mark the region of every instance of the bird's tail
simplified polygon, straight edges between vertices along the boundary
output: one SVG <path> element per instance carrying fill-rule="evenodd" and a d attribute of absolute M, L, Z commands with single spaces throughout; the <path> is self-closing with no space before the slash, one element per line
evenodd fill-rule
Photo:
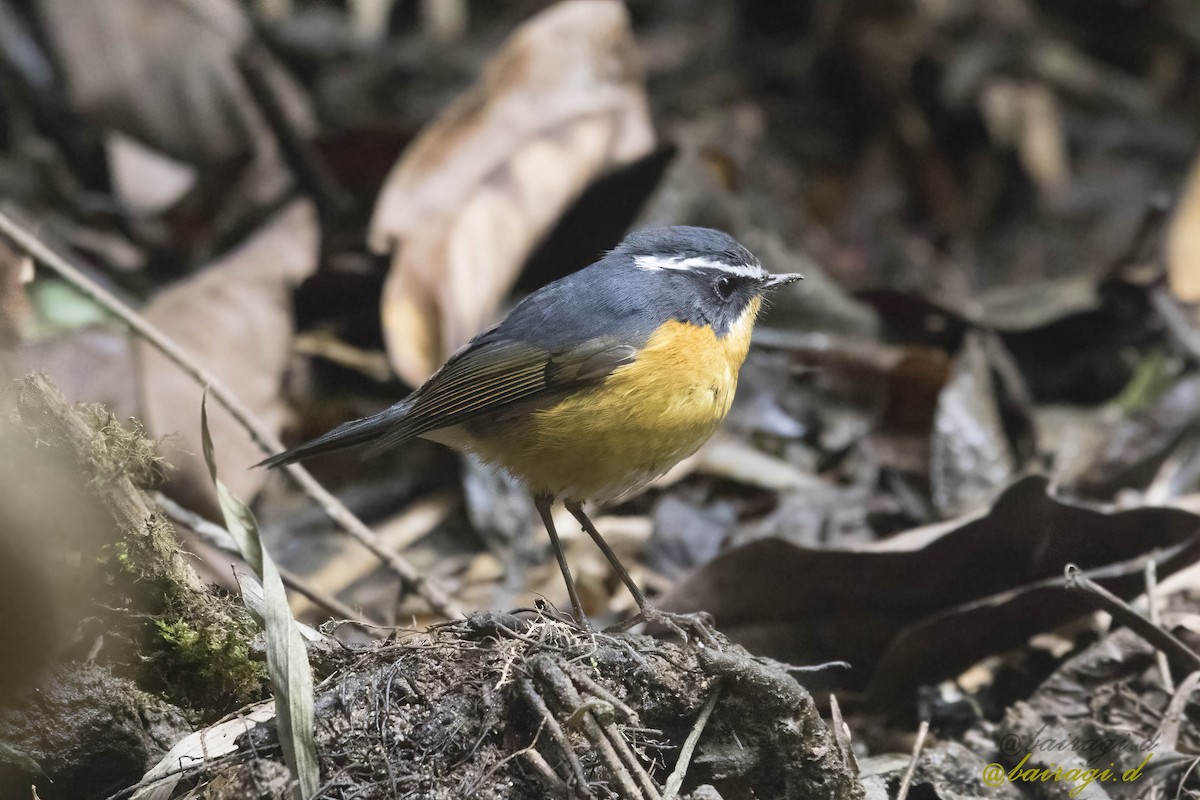
<path fill-rule="evenodd" d="M 255 465 L 271 468 L 296 462 L 321 454 L 377 442 L 382 438 L 401 420 L 408 414 L 411 404 L 407 402 L 402 401 L 374 415 L 345 423 L 310 441 L 288 450 L 270 457 Z"/>

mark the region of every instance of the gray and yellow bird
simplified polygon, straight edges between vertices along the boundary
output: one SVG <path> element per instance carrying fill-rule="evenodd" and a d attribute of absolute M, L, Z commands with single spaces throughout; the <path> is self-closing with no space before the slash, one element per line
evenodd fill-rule
<path fill-rule="evenodd" d="M 531 488 L 568 588 L 576 619 L 585 625 L 585 617 L 549 510 L 559 498 L 598 545 L 639 604 L 639 618 L 675 624 L 671 616 L 653 608 L 585 514 L 582 502 L 612 500 L 644 485 L 696 451 L 713 434 L 729 410 L 765 291 L 802 278 L 768 273 L 748 250 L 724 232 L 698 227 L 671 227 L 635 232 L 597 262 L 527 295 L 500 323 L 475 337 L 407 398 L 377 414 L 341 425 L 314 440 L 261 462 L 274 467 L 334 450 L 365 445 L 376 451 L 398 446 L 415 436 L 436 441 L 502 467 Z"/>

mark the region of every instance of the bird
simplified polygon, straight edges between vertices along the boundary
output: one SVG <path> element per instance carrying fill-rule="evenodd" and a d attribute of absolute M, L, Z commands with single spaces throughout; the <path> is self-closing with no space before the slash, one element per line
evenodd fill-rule
<path fill-rule="evenodd" d="M 663 623 L 682 633 L 680 622 L 696 625 L 693 615 L 670 615 L 651 604 L 586 514 L 583 504 L 615 501 L 641 488 L 696 451 L 712 436 L 730 409 L 755 323 L 767 291 L 802 279 L 802 275 L 770 273 L 751 252 L 726 233 L 711 228 L 674 226 L 634 231 L 594 263 L 529 293 L 497 324 L 474 337 L 410 395 L 379 413 L 345 423 L 306 443 L 263 460 L 258 466 L 275 467 L 344 448 L 365 447 L 370 454 L 399 447 L 417 437 L 437 442 L 503 468 L 532 491 L 534 505 L 546 529 L 579 625 L 589 625 L 551 514 L 552 504 L 560 499 L 605 556 L 639 607 L 637 615 L 619 625 L 624 629 L 642 621 Z"/>

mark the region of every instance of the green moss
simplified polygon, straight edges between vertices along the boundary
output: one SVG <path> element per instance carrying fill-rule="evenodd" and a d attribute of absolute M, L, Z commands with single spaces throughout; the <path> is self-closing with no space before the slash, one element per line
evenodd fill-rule
<path fill-rule="evenodd" d="M 261 698 L 268 680 L 266 663 L 252 659 L 249 643 L 254 631 L 241 626 L 225 631 L 212 625 L 196 624 L 196 620 L 177 618 L 170 621 L 158 618 L 155 622 L 163 647 L 156 659 L 160 672 L 174 694 L 185 696 L 190 707 L 197 708 L 210 708 L 232 702 L 238 706 Z"/>
<path fill-rule="evenodd" d="M 160 693 L 199 721 L 216 717 L 267 695 L 267 672 L 265 662 L 253 658 L 250 643 L 259 629 L 238 599 L 203 587 L 181 553 L 174 525 L 153 507 L 143 506 L 135 513 L 114 513 L 116 519 L 140 518 L 142 524 L 122 526 L 115 541 L 104 549 L 109 574 L 115 576 L 112 595 L 103 602 L 110 607 L 138 609 L 145 629 L 131 638 L 141 674 L 137 682 Z M 102 489 L 108 482 L 128 480 L 141 490 L 160 481 L 162 466 L 151 442 L 136 421 L 127 429 L 101 407 L 91 406 L 83 410 L 96 435 L 86 453 L 94 489 Z"/>

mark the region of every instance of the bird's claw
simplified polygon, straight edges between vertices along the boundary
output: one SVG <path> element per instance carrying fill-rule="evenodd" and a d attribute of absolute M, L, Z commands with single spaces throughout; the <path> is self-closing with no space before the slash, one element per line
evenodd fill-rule
<path fill-rule="evenodd" d="M 661 625 L 676 634 L 685 642 L 692 641 L 687 631 L 691 630 L 695 637 L 706 646 L 720 648 L 720 644 L 715 634 L 714 620 L 708 612 L 678 613 L 665 611 L 647 603 L 635 615 L 606 629 L 606 633 L 626 631 L 639 623 L 656 624 Z"/>

